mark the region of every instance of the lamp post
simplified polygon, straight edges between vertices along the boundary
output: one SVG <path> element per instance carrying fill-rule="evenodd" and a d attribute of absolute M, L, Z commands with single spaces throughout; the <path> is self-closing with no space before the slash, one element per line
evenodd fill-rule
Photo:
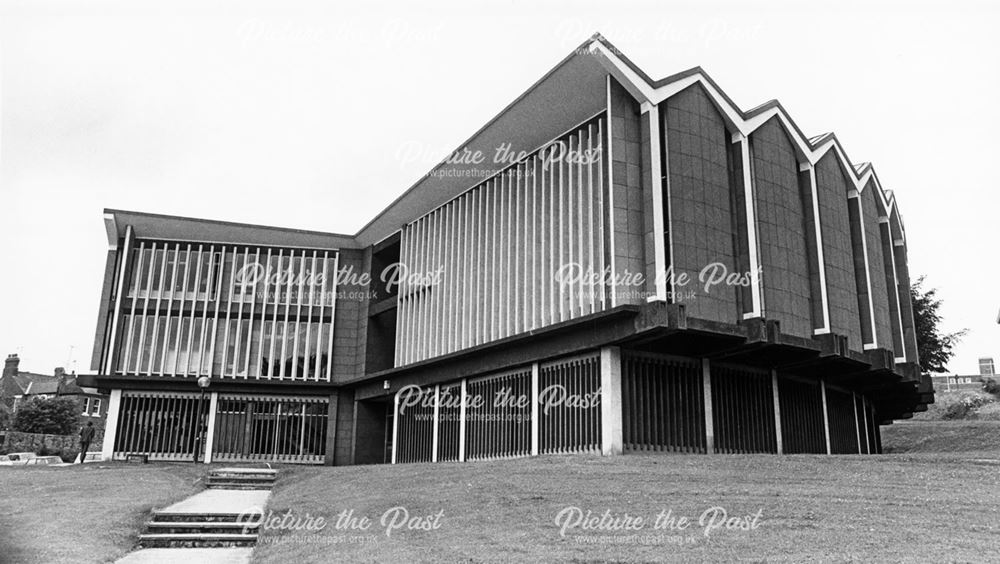
<path fill-rule="evenodd" d="M 198 378 L 197 383 L 200 389 L 200 396 L 197 423 L 197 439 L 193 455 L 194 459 L 194 463 L 198 463 L 199 454 L 199 450 L 204 448 L 204 434 L 206 426 L 204 420 L 205 416 L 204 409 L 205 395 L 212 379 L 208 376 L 202 376 Z"/>

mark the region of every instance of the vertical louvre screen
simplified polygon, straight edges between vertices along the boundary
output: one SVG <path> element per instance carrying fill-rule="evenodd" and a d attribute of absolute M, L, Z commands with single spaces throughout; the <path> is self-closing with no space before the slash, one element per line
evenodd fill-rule
<path fill-rule="evenodd" d="M 706 452 L 703 381 L 700 362 L 692 359 L 682 359 L 629 352 L 623 356 L 622 376 L 623 434 L 624 448 L 628 451 L 665 451 L 695 453 Z"/>
<path fill-rule="evenodd" d="M 714 363 L 711 367 L 714 436 L 716 451 L 720 453 L 777 453 L 777 445 L 774 421 L 774 408 L 771 375 L 767 372 L 732 368 Z"/>
<path fill-rule="evenodd" d="M 398 426 L 395 445 L 396 453 L 396 462 L 400 463 L 417 462 L 428 462 L 432 460 L 434 413 L 433 401 L 434 387 L 422 389 L 421 401 L 413 405 L 400 404 L 395 423 Z"/>
<path fill-rule="evenodd" d="M 269 397 L 219 394 L 213 448 L 213 460 L 224 461 L 268 461 L 302 463 L 322 463 L 325 457 L 329 400 L 325 398 Z"/>
<path fill-rule="evenodd" d="M 539 376 L 539 430 L 540 454 L 557 453 L 600 452 L 601 443 L 600 374 L 600 361 L 598 356 L 589 356 L 584 358 L 541 365 Z"/>
<path fill-rule="evenodd" d="M 858 454 L 858 439 L 853 398 L 851 394 L 836 390 L 827 385 L 827 402 L 830 431 L 831 454 Z"/>
<path fill-rule="evenodd" d="M 198 394 L 163 393 L 123 393 L 113 455 L 113 459 L 122 459 L 129 454 L 147 454 L 151 460 L 193 460 L 198 432 L 199 417 L 207 421 L 209 404 L 208 397 L 202 402 Z"/>
<path fill-rule="evenodd" d="M 585 272 L 602 273 L 612 262 L 604 244 L 608 241 L 605 202 L 609 201 L 603 146 L 606 124 L 603 112 L 539 151 L 529 155 L 434 211 L 402 228 L 400 260 L 409 272 L 424 275 L 438 273 L 437 280 L 403 278 L 400 284 L 395 365 L 401 366 L 603 310 L 611 306 L 611 288 L 603 276 L 592 282 L 585 276 L 575 276 L 568 285 L 557 284 L 556 276 L 562 266 L 576 264 Z"/>
<path fill-rule="evenodd" d="M 790 379 L 779 376 L 778 380 L 783 448 L 786 454 L 807 453 L 826 454 L 822 400 L 819 382 L 804 382 Z"/>
<path fill-rule="evenodd" d="M 224 378 L 330 382 L 332 365 L 334 316 L 338 252 L 330 250 L 292 249 L 138 240 L 131 252 L 131 258 L 119 267 L 129 269 L 119 328 L 115 348 L 115 370 L 122 374 L 177 377 L 207 375 Z"/>
<path fill-rule="evenodd" d="M 466 460 L 484 460 L 517 457 L 530 455 L 531 449 L 531 374 L 530 370 L 510 374 L 469 381 L 467 385 L 468 403 L 466 437 L 467 442 Z"/>
<path fill-rule="evenodd" d="M 461 410 L 460 406 L 461 396 L 460 386 L 456 385 L 441 386 L 440 392 L 441 404 L 439 411 L 438 461 L 459 461 L 460 418 Z"/>

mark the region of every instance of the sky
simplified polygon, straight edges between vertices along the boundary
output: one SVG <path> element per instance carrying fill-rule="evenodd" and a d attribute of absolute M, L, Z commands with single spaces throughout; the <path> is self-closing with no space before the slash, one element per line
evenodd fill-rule
<path fill-rule="evenodd" d="M 987 2 L 619 2 L 422 2 L 418 3 L 201 1 L 187 2 L 0 0 L 0 354 L 19 353 L 22 369 L 49 374 L 56 365 L 89 373 L 107 244 L 102 218 L 105 207 L 346 233 L 356 231 L 589 36 L 599 31 L 655 79 L 699 65 L 745 110 L 777 97 L 808 136 L 835 131 L 853 162 L 872 161 L 884 187 L 895 191 L 906 227 L 911 273 L 926 275 L 926 286 L 938 288 L 946 331 L 969 329 L 949 367 L 952 372 L 975 373 L 979 356 L 1000 357 L 1000 272 L 996 160 L 1000 152 L 1000 112 L 996 99 L 1000 78 L 1000 4 Z"/>

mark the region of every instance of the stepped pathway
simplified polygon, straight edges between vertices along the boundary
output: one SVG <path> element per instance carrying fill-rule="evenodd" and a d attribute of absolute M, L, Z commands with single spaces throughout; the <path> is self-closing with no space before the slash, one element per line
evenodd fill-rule
<path fill-rule="evenodd" d="M 120 564 L 169 563 L 182 561 L 186 564 L 215 563 L 247 563 L 257 540 L 264 509 L 276 476 L 276 470 L 253 468 L 222 468 L 210 472 L 207 489 L 191 497 L 160 510 L 154 510 L 144 532 L 139 535 L 138 549 L 119 560 Z"/>

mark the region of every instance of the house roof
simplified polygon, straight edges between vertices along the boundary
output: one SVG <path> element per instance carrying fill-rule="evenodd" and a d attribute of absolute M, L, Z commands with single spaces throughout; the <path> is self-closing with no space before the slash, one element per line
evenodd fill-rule
<path fill-rule="evenodd" d="M 58 392 L 59 380 L 56 376 L 25 372 L 19 372 L 13 376 L 12 380 L 20 390 L 21 395 L 36 394 L 54 394 Z"/>

